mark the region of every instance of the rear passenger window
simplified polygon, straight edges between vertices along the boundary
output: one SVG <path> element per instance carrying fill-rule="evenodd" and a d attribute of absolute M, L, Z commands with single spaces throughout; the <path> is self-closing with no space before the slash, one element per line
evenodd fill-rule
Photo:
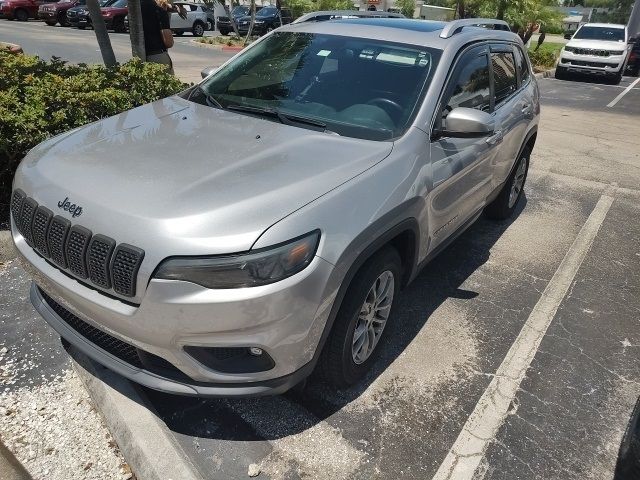
<path fill-rule="evenodd" d="M 497 106 L 504 101 L 517 90 L 517 80 L 514 56 L 511 52 L 493 52 L 491 56 L 494 80 L 495 104 Z"/>
<path fill-rule="evenodd" d="M 452 110 L 457 107 L 464 107 L 478 109 L 485 111 L 490 111 L 490 85 L 489 70 L 487 56 L 483 54 L 470 59 L 467 61 L 463 58 L 461 63 L 462 67 L 458 71 L 453 80 L 454 85 L 451 95 L 442 115 L 446 116 Z"/>
<path fill-rule="evenodd" d="M 518 68 L 520 72 L 521 80 L 521 85 L 524 85 L 528 80 L 530 75 L 529 68 L 528 64 L 524 55 L 519 47 L 515 47 L 516 61 L 518 65 Z"/>

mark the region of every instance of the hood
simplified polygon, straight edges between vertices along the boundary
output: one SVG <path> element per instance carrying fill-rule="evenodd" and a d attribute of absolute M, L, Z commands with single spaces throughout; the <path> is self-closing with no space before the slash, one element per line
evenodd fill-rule
<path fill-rule="evenodd" d="M 93 231 L 145 249 L 159 241 L 167 248 L 162 251 L 163 256 L 231 253 L 249 250 L 261 233 L 284 217 L 371 167 L 390 154 L 393 143 L 361 140 L 285 125 L 269 120 L 203 106 L 177 97 L 171 97 L 86 126 L 54 138 L 33 149 L 21 164 L 15 177 L 14 188 L 20 188 L 45 207 Z M 66 198 L 82 208 L 82 215 L 75 218 L 57 207 Z"/>
<path fill-rule="evenodd" d="M 623 42 L 612 41 L 594 40 L 590 40 L 572 39 L 565 45 L 569 47 L 591 49 L 600 50 L 617 51 L 621 51 L 626 49 L 627 45 Z"/>

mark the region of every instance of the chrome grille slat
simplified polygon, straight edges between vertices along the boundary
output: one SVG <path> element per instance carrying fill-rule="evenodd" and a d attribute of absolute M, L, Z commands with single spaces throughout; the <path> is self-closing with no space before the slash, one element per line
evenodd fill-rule
<path fill-rule="evenodd" d="M 74 225 L 67 219 L 38 204 L 35 200 L 29 197 L 19 188 L 12 193 L 10 211 L 16 227 L 31 247 L 58 267 L 69 272 L 74 276 L 106 290 L 112 290 L 123 296 L 132 297 L 136 295 L 137 275 L 144 257 L 144 251 L 134 246 L 124 243 L 119 244 L 114 240 L 104 235 L 94 234 L 88 229 L 80 225 Z"/>

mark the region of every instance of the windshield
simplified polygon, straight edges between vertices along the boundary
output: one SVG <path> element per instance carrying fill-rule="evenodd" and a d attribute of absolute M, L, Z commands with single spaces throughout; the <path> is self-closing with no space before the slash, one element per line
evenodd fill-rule
<path fill-rule="evenodd" d="M 267 17 L 277 15 L 278 10 L 275 8 L 271 7 L 267 7 L 260 10 L 260 11 L 256 13 L 256 17 Z"/>
<path fill-rule="evenodd" d="M 326 125 L 326 129 L 341 135 L 376 140 L 389 140 L 402 134 L 408 127 L 416 112 L 419 101 L 426 92 L 441 52 L 435 49 L 376 40 L 321 34 L 276 32 L 239 56 L 200 85 L 201 92 L 221 108 L 243 106 L 275 110 L 285 114 L 301 116 Z M 207 104 L 205 99 L 194 96 L 192 100 Z"/>
<path fill-rule="evenodd" d="M 624 42 L 625 40 L 625 30 L 622 28 L 600 27 L 590 26 L 584 26 L 576 32 L 573 38 L 575 39 L 596 40 L 600 40 Z"/>
<path fill-rule="evenodd" d="M 231 13 L 234 16 L 243 16 L 248 14 L 249 10 L 249 8 L 245 6 L 235 6 Z"/>

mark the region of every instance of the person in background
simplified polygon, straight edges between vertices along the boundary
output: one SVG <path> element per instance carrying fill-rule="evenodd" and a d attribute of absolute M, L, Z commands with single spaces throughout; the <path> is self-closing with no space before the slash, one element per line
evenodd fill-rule
<path fill-rule="evenodd" d="M 178 8 L 172 5 L 166 0 L 140 0 L 144 37 L 146 60 L 148 62 L 157 63 L 166 65 L 170 73 L 174 74 L 173 64 L 171 58 L 168 53 L 168 49 L 174 45 L 173 34 L 170 28 L 170 12 L 177 12 L 182 18 L 186 18 L 186 11 L 182 8 Z"/>

